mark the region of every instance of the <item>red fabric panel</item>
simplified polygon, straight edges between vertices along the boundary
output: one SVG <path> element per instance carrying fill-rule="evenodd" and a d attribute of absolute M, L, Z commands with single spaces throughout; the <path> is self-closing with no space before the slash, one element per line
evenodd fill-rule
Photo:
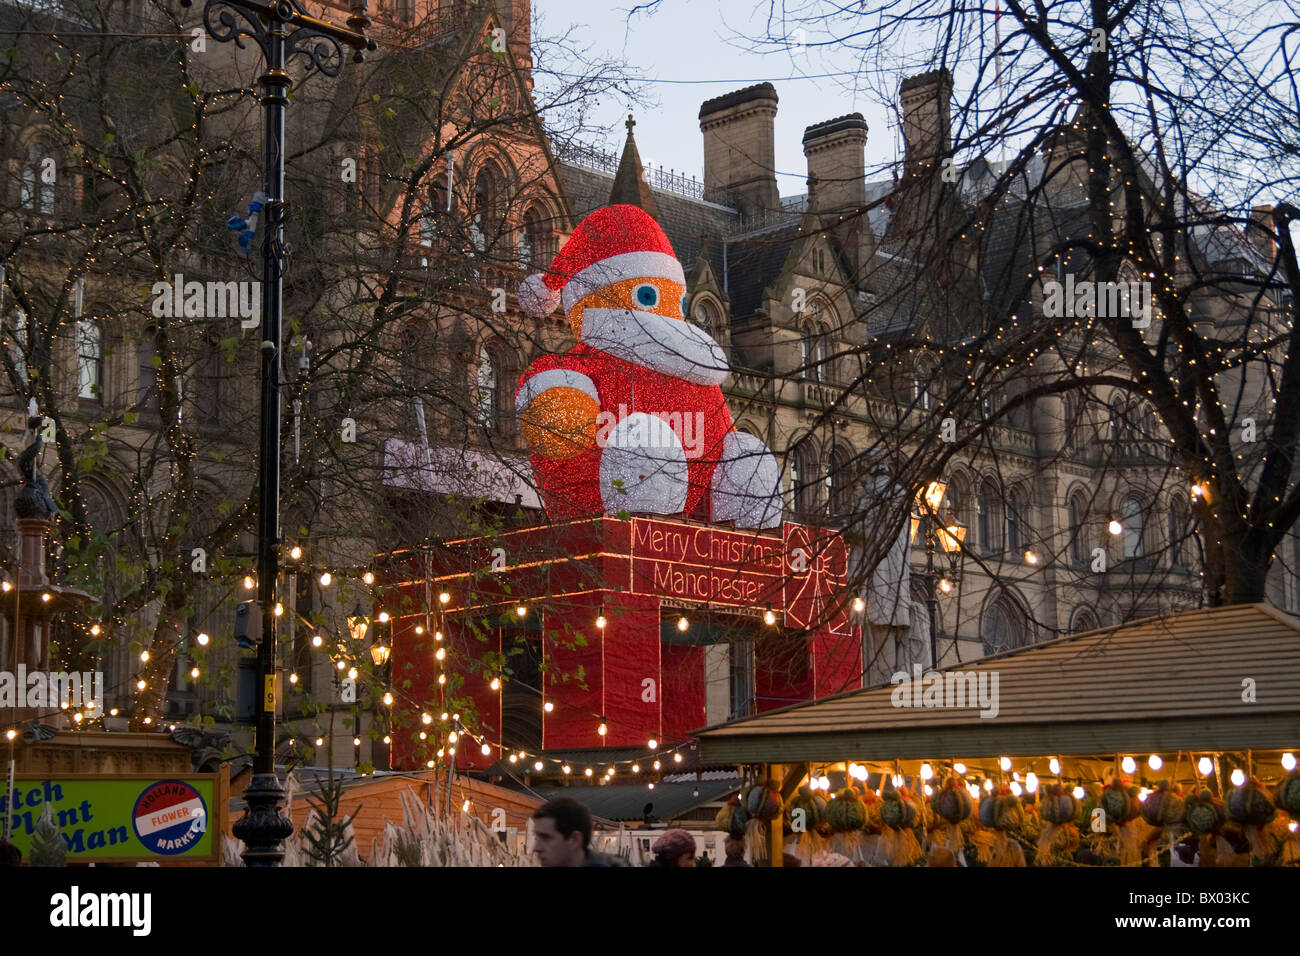
<path fill-rule="evenodd" d="M 706 725 L 706 688 L 705 647 L 664 643 L 662 647 L 663 669 L 662 705 L 663 737 L 668 740 L 686 739 L 691 731 Z"/>
<path fill-rule="evenodd" d="M 477 734 L 483 741 L 467 737 L 457 743 L 456 764 L 457 769 L 474 770 L 486 769 L 501 758 L 500 737 L 502 724 L 501 693 L 491 689 L 490 682 L 496 672 L 483 670 L 482 658 L 489 653 L 495 656 L 500 654 L 502 637 L 500 628 L 481 629 L 476 635 L 470 628 L 449 624 L 446 639 L 450 644 L 448 652 L 456 674 L 463 678 L 463 683 L 453 691 L 452 698 L 462 714 L 462 721 L 467 731 Z M 490 754 L 482 755 L 481 742 L 489 743 Z M 464 704 L 467 699 L 473 706 Z"/>
<path fill-rule="evenodd" d="M 755 663 L 756 709 L 761 712 L 807 700 L 810 695 L 812 676 L 808 658 L 808 642 L 806 636 L 797 632 L 781 632 L 761 637 L 755 643 Z"/>
<path fill-rule="evenodd" d="M 659 607 L 657 599 L 627 594 L 607 593 L 604 608 L 607 625 L 604 634 L 604 700 L 602 712 L 607 719 L 608 733 L 603 743 L 610 747 L 643 746 L 650 737 L 660 733 L 661 708 L 664 692 L 661 685 Z M 646 679 L 653 681 L 653 685 L 645 686 Z"/>
<path fill-rule="evenodd" d="M 416 615 L 392 619 L 391 686 L 395 700 L 391 712 L 391 768 L 402 770 L 424 769 L 426 761 L 432 758 L 438 746 L 428 746 L 433 741 L 420 741 L 417 736 L 421 730 L 432 730 L 420 724 L 421 702 L 433 702 L 439 699 L 433 655 L 431 634 L 416 635 L 413 629 L 424 621 L 424 615 Z"/>
<path fill-rule="evenodd" d="M 549 669 L 545 675 L 544 700 L 555 704 L 551 713 L 543 712 L 543 750 L 599 748 L 603 741 L 597 731 L 603 691 L 602 644 L 595 622 L 597 612 L 587 606 L 592 595 L 575 596 L 565 609 L 546 608 L 543 612 L 544 646 Z M 579 646 L 579 636 L 585 646 Z"/>
<path fill-rule="evenodd" d="M 819 698 L 862 687 L 861 639 L 856 635 L 843 636 L 824 631 L 814 635 L 812 649 L 814 675 L 813 696 Z"/>

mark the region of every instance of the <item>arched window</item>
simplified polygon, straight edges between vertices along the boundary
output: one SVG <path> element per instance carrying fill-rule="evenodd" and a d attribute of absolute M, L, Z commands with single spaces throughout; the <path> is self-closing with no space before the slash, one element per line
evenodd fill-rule
<path fill-rule="evenodd" d="M 1070 450 L 1077 448 L 1077 421 L 1079 404 L 1075 396 L 1067 394 L 1062 398 L 1063 422 L 1063 449 Z"/>
<path fill-rule="evenodd" d="M 721 331 L 722 319 L 721 311 L 712 299 L 692 297 L 689 306 L 691 321 L 717 340 Z"/>
<path fill-rule="evenodd" d="M 1099 629 L 1100 625 L 1097 615 L 1093 609 L 1087 606 L 1079 606 L 1072 613 L 1069 624 L 1069 633 L 1076 634 Z"/>
<path fill-rule="evenodd" d="M 987 655 L 1030 644 L 1030 633 L 1026 616 L 1017 602 L 1004 592 L 986 605 L 980 624 L 980 635 Z"/>
<path fill-rule="evenodd" d="M 1006 525 L 1007 531 L 1007 549 L 1014 554 L 1019 552 L 1027 547 L 1031 536 L 1029 530 L 1027 518 L 1027 499 L 1025 493 L 1019 489 L 1013 489 L 1007 499 Z"/>
<path fill-rule="evenodd" d="M 530 272 L 544 271 L 550 264 L 548 255 L 549 235 L 543 217 L 536 206 L 530 206 L 525 213 L 523 225 L 520 231 L 518 251 L 518 260 L 520 267 Z"/>
<path fill-rule="evenodd" d="M 985 554 L 993 554 L 1002 550 L 1001 504 L 996 485 L 989 479 L 981 484 L 977 501 L 977 521 L 980 546 Z"/>
<path fill-rule="evenodd" d="M 800 342 L 800 364 L 803 378 L 820 383 L 825 380 L 827 371 L 827 349 L 826 332 L 819 323 L 809 323 Z"/>
<path fill-rule="evenodd" d="M 856 484 L 851 453 L 843 449 L 837 449 L 831 454 L 830 467 L 827 478 L 829 512 L 832 516 L 841 517 L 849 515 L 854 509 L 853 497 Z"/>
<path fill-rule="evenodd" d="M 954 476 L 949 483 L 946 496 L 947 506 L 954 514 L 958 520 L 968 521 L 970 501 L 968 484 L 964 477 Z"/>
<path fill-rule="evenodd" d="M 485 428 L 496 430 L 500 419 L 500 406 L 498 400 L 498 371 L 495 355 L 485 346 L 480 348 L 478 356 L 476 402 L 476 417 L 479 424 Z"/>
<path fill-rule="evenodd" d="M 102 399 L 102 330 L 96 321 L 89 319 L 79 319 L 75 325 L 75 338 L 77 361 L 78 397 L 85 400 L 98 401 Z"/>
<path fill-rule="evenodd" d="M 811 514 L 815 509 L 818 482 L 815 477 L 816 470 L 814 452 L 805 441 L 789 453 L 789 459 L 791 500 L 794 511 L 802 515 Z"/>
<path fill-rule="evenodd" d="M 1123 526 L 1123 558 L 1139 558 L 1144 555 L 1143 532 L 1143 507 L 1141 501 L 1134 497 L 1129 497 L 1124 500 L 1121 506 L 1121 519 Z"/>
<path fill-rule="evenodd" d="M 1070 495 L 1068 502 L 1068 519 L 1071 538 L 1071 556 L 1076 564 L 1084 565 L 1089 562 L 1091 555 L 1091 538 L 1088 521 L 1089 505 L 1086 496 L 1081 492 L 1076 491 Z"/>
<path fill-rule="evenodd" d="M 476 249 L 480 252 L 484 252 L 495 237 L 498 217 L 499 185 L 502 180 L 497 167 L 492 163 L 487 163 L 479 171 L 475 179 L 472 216 L 470 235 Z"/>
<path fill-rule="evenodd" d="M 48 151 L 42 144 L 34 143 L 29 148 L 27 158 L 22 170 L 20 194 L 20 206 L 24 209 L 44 215 L 52 215 L 55 210 L 54 178 L 55 174 L 51 157 Z"/>
<path fill-rule="evenodd" d="M 1178 496 L 1171 498 L 1169 514 L 1169 558 L 1171 567 L 1181 569 L 1188 567 L 1187 558 L 1188 554 L 1187 541 L 1190 529 L 1189 510 L 1185 500 Z"/>

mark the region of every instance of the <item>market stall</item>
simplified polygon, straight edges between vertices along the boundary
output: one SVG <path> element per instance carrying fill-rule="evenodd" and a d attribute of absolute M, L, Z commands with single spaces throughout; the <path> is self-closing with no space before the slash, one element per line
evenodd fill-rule
<path fill-rule="evenodd" d="M 751 782 L 719 817 L 719 824 L 746 835 L 752 857 L 781 859 L 776 847 L 807 857 L 833 851 L 860 865 L 1293 865 L 1299 862 L 1300 779 L 1294 754 L 1300 743 L 1300 621 L 1262 604 L 1193 611 L 1090 632 L 942 669 L 896 674 L 890 683 L 697 731 L 701 763 L 741 765 Z"/>

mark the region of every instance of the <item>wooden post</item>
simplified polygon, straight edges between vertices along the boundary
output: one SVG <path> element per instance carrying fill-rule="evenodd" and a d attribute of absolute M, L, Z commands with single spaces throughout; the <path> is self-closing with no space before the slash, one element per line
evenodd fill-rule
<path fill-rule="evenodd" d="M 769 822 L 769 833 L 770 841 L 769 845 L 770 863 L 772 867 L 783 867 L 783 856 L 784 850 L 782 826 L 782 817 L 779 813 L 776 818 Z M 764 786 L 766 785 L 766 781 L 772 779 L 773 771 L 772 765 L 764 764 Z"/>

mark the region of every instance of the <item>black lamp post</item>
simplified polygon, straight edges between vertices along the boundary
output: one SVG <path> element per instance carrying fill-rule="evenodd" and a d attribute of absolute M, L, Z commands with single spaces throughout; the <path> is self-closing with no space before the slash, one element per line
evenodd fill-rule
<path fill-rule="evenodd" d="M 927 587 L 926 596 L 930 635 L 931 667 L 937 668 L 938 655 L 937 612 L 937 594 L 942 587 L 947 594 L 951 590 L 958 573 L 958 562 L 967 529 L 949 509 L 946 520 L 940 521 L 937 514 L 947 489 L 946 482 L 940 480 L 929 483 L 918 496 L 919 513 L 913 514 L 911 520 L 911 536 L 914 540 L 918 530 L 923 531 L 926 562 L 925 578 Z M 949 566 L 944 573 L 935 566 L 935 554 L 945 552 L 949 559 Z"/>
<path fill-rule="evenodd" d="M 258 662 L 259 694 L 254 775 L 245 794 L 248 810 L 232 830 L 245 844 L 243 859 L 247 866 L 277 866 L 283 861 L 282 841 L 293 832 L 292 824 L 279 813 L 284 796 L 274 765 L 277 662 L 275 615 L 279 553 L 279 476 L 281 384 L 279 374 L 282 331 L 281 317 L 283 265 L 287 255 L 283 232 L 287 204 L 283 196 L 286 93 L 292 82 L 285 68 L 287 58 L 299 53 L 307 58 L 307 67 L 334 78 L 342 71 L 345 46 L 354 49 L 353 62 L 362 62 L 364 51 L 378 49 L 375 41 L 366 36 L 368 0 L 353 0 L 347 29 L 307 15 L 295 0 L 260 3 L 255 0 L 205 0 L 204 27 L 214 40 L 245 47 L 244 38 L 253 39 L 264 53 L 266 70 L 259 79 L 265 111 L 264 158 L 265 232 L 263 242 L 258 550 L 258 598 L 263 619 Z M 194 0 L 181 0 L 182 6 L 189 8 Z"/>

